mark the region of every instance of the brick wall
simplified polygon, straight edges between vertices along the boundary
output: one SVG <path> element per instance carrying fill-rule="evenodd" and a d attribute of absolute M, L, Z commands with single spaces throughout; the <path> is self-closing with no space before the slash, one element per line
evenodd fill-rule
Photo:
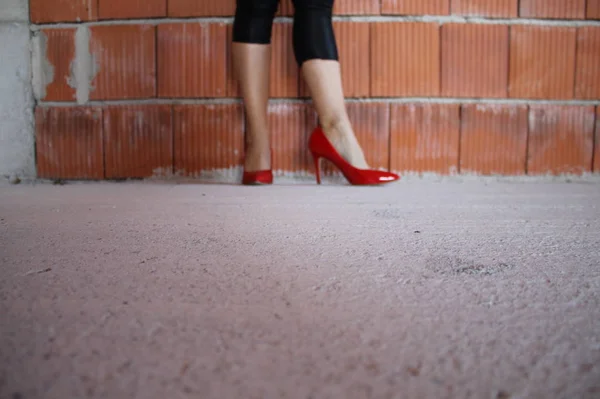
<path fill-rule="evenodd" d="M 600 170 L 600 0 L 336 0 L 335 19 L 349 113 L 371 165 L 400 172 L 469 173 L 507 175 L 585 173 Z M 243 158 L 244 117 L 233 75 L 229 47 L 235 0 L 30 0 L 33 38 L 37 168 L 40 177 L 90 179 L 138 177 L 174 174 L 193 177 L 237 178 Z M 307 136 L 317 122 L 294 60 L 291 44 L 291 4 L 284 0 L 274 27 L 270 116 L 274 151 L 274 168 L 281 174 L 311 175 L 312 163 L 306 148 Z"/>

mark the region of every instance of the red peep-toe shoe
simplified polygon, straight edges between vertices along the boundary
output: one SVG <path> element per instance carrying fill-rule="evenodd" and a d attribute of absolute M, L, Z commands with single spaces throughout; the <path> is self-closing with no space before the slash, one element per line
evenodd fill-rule
<path fill-rule="evenodd" d="M 321 184 L 320 169 L 320 159 L 325 158 L 334 164 L 342 173 L 351 185 L 379 185 L 393 182 L 401 179 L 398 175 L 393 173 L 375 170 L 358 169 L 350 164 L 340 156 L 333 146 L 326 137 L 321 127 L 317 127 L 313 132 L 309 141 L 309 147 L 315 162 L 316 175 L 318 184 Z"/>

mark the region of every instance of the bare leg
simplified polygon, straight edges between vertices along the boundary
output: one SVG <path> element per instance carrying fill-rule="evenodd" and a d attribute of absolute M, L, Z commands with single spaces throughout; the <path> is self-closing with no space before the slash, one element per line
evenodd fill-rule
<path fill-rule="evenodd" d="M 246 140 L 245 171 L 251 172 L 271 169 L 270 143 L 267 114 L 269 91 L 269 78 L 271 49 L 271 45 L 241 43 L 233 42 L 232 53 L 235 71 L 240 87 L 246 114 Z"/>
<path fill-rule="evenodd" d="M 352 165 L 361 169 L 369 169 L 362 150 L 352 128 L 345 105 L 339 62 L 334 60 L 323 60 L 316 59 L 303 62 L 302 71 L 310 91 L 323 131 L 331 143 L 341 156 Z"/>

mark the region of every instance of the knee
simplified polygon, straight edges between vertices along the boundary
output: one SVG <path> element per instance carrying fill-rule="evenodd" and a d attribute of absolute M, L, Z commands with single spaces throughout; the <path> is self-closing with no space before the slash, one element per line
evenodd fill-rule
<path fill-rule="evenodd" d="M 277 11 L 278 4 L 278 0 L 238 0 L 233 30 L 233 41 L 238 42 L 247 43 L 266 44 L 270 43 L 273 19 Z"/>
<path fill-rule="evenodd" d="M 312 59 L 318 59 L 337 60 L 338 56 L 337 47 L 332 22 L 332 12 L 334 0 L 295 0 L 294 47 L 297 62 L 300 66 L 305 62 Z"/>
<path fill-rule="evenodd" d="M 236 13 L 236 17 L 252 19 L 255 18 L 255 19 L 274 18 L 277 11 L 278 5 L 278 0 L 238 0 L 237 3 Z"/>
<path fill-rule="evenodd" d="M 333 6 L 334 4 L 334 0 L 293 0 L 296 12 L 305 12 L 309 11 L 330 14 L 332 13 Z"/>

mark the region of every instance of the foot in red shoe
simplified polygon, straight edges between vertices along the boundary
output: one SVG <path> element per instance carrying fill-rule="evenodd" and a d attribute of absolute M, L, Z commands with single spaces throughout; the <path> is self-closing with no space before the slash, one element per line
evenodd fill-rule
<path fill-rule="evenodd" d="M 336 150 L 325 135 L 321 127 L 317 127 L 312 134 L 309 141 L 309 147 L 315 162 L 316 175 L 318 184 L 321 184 L 320 171 L 320 162 L 321 158 L 327 159 L 335 165 L 352 185 L 379 185 L 394 182 L 401 178 L 396 174 L 382 171 L 356 168 L 346 161 Z"/>
<path fill-rule="evenodd" d="M 243 185 L 269 185 L 273 183 L 273 177 L 272 170 L 263 170 L 265 171 L 248 172 L 244 172 L 242 182 Z"/>
<path fill-rule="evenodd" d="M 269 185 L 273 183 L 273 179 L 272 166 L 268 169 L 264 169 L 255 171 L 247 171 L 246 168 L 248 165 L 248 159 L 246 159 L 243 175 L 242 182 L 243 185 Z M 260 158 L 261 154 L 260 153 L 255 157 L 252 158 L 256 161 L 252 164 L 264 164 L 265 162 L 261 162 Z M 272 165 L 272 152 L 270 149 L 270 156 L 269 165 Z M 248 154 L 248 149 L 246 153 Z"/>

